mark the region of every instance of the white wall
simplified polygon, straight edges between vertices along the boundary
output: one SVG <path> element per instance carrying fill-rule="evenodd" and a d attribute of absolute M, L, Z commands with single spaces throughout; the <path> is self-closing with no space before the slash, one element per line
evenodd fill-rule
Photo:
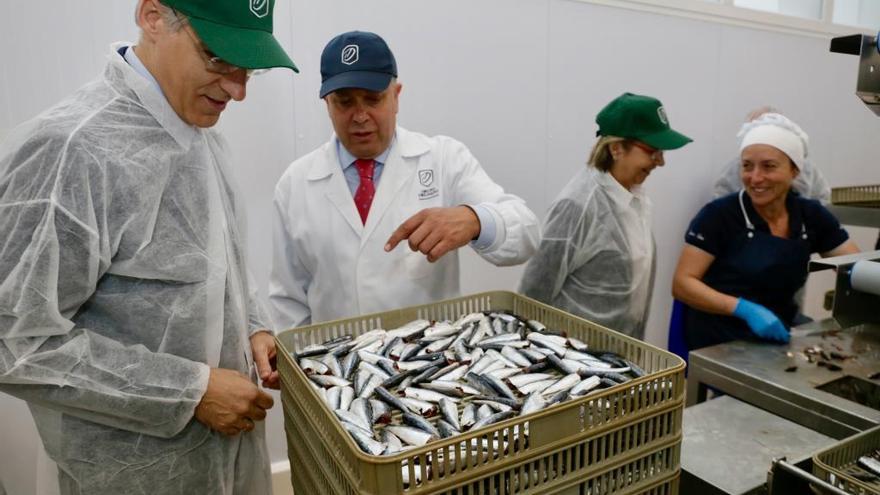
<path fill-rule="evenodd" d="M 232 144 L 241 188 L 247 199 L 252 268 L 263 290 L 268 274 L 271 190 L 286 164 L 327 140 L 330 129 L 323 103 L 318 99 L 320 50 L 332 36 L 348 29 L 372 30 L 383 35 L 396 53 L 402 85 L 400 124 L 420 132 L 449 134 L 467 143 L 494 179 L 526 200 L 542 218 L 556 193 L 584 162 L 595 135 L 594 116 L 605 103 L 625 90 L 649 94 L 662 99 L 674 127 L 694 138 L 693 145 L 667 154 L 667 166 L 654 172 L 646 185 L 655 205 L 654 230 L 658 245 L 659 267 L 647 340 L 664 346 L 671 300 L 669 284 L 688 220 L 710 197 L 710 184 L 719 166 L 735 153 L 734 135 L 748 110 L 767 103 L 783 109 L 811 135 L 813 157 L 833 186 L 880 182 L 880 168 L 874 165 L 872 142 L 880 131 L 880 122 L 854 97 L 857 57 L 828 53 L 828 40 L 614 8 L 570 0 L 454 0 L 434 1 L 278 0 L 275 31 L 303 72 L 297 76 L 281 70 L 256 78 L 249 87 L 248 102 L 230 107 L 220 124 Z M 110 41 L 133 38 L 132 13 L 134 0 L 15 2 L 0 19 L 0 136 L 99 73 Z M 27 408 L 19 401 L 0 394 L 0 444 L 16 446 L 0 450 L 0 476 L 10 493 L 46 493 L 35 482 L 37 447 Z M 463 257 L 464 292 L 515 288 L 522 268 L 496 269 L 470 254 Z M 270 414 L 270 448 L 275 461 L 286 457 L 279 411 Z M 863 245 L 873 241 L 874 231 L 863 231 Z"/>

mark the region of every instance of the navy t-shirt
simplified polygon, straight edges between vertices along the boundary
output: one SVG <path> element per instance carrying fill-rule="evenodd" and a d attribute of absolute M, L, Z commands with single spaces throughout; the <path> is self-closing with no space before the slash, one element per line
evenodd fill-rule
<path fill-rule="evenodd" d="M 716 257 L 703 278 L 703 282 L 715 289 L 732 296 L 745 298 L 765 306 L 776 314 L 789 327 L 798 312 L 794 296 L 806 280 L 808 267 L 806 262 L 785 280 L 774 277 L 761 278 L 749 273 L 741 273 L 735 269 L 735 256 L 740 253 L 748 230 L 743 209 L 757 232 L 770 233 L 769 226 L 755 210 L 748 195 L 744 193 L 741 207 L 738 192 L 713 201 L 703 207 L 690 224 L 685 236 L 686 242 Z M 848 239 L 848 235 L 833 215 L 816 200 L 803 198 L 791 191 L 785 199 L 789 217 L 789 237 L 778 241 L 789 243 L 791 248 L 802 254 L 805 260 L 813 253 L 825 253 L 839 246 Z M 689 308 L 685 320 L 685 336 L 689 350 L 732 340 L 754 338 L 746 323 L 736 317 L 710 314 Z"/>

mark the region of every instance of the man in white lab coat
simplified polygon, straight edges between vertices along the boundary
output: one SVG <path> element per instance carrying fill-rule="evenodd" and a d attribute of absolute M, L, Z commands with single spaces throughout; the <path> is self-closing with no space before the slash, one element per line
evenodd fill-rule
<path fill-rule="evenodd" d="M 458 248 L 468 243 L 483 258 L 497 266 L 524 263 L 534 253 L 540 235 L 537 219 L 521 199 L 506 192 L 488 176 L 464 144 L 445 136 L 430 137 L 396 126 L 400 88 L 394 56 L 383 39 L 374 33 L 354 31 L 339 35 L 329 42 L 322 53 L 320 97 L 325 100 L 335 133 L 329 142 L 293 163 L 282 176 L 275 189 L 274 250 L 269 293 L 276 328 L 288 328 L 460 296 Z"/>

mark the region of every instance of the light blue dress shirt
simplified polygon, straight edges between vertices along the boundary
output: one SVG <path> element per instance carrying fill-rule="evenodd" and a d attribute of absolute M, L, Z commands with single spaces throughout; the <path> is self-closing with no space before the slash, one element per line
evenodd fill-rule
<path fill-rule="evenodd" d="M 485 207 L 478 205 L 468 205 L 478 217 L 481 228 L 478 238 L 470 242 L 475 249 L 485 249 L 492 245 L 495 240 L 496 227 L 494 218 Z M 343 170 L 346 181 L 352 195 L 354 196 L 360 184 L 360 178 L 357 168 L 354 164 L 357 158 L 346 149 L 337 138 L 334 138 L 336 144 L 340 165 Z M 384 165 L 397 137 L 392 140 L 391 146 L 375 158 L 373 181 L 377 190 Z"/>

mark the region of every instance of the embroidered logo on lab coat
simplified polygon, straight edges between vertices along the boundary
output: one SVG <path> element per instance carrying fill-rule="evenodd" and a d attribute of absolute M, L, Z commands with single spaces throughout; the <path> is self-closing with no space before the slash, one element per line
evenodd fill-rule
<path fill-rule="evenodd" d="M 359 60 L 359 46 L 354 44 L 345 46 L 342 50 L 341 55 L 341 62 L 347 65 L 351 65 L 355 63 Z"/>
<path fill-rule="evenodd" d="M 256 17 L 261 18 L 265 17 L 269 14 L 270 0 L 250 0 L 250 10 Z"/>
<path fill-rule="evenodd" d="M 419 183 L 423 188 L 418 195 L 420 200 L 426 200 L 438 196 L 439 192 L 438 188 L 432 186 L 434 179 L 434 171 L 429 169 L 430 170 L 420 170 L 418 173 Z"/>
<path fill-rule="evenodd" d="M 434 178 L 434 170 L 420 170 L 418 174 L 420 183 L 424 187 L 428 187 L 432 185 Z"/>

